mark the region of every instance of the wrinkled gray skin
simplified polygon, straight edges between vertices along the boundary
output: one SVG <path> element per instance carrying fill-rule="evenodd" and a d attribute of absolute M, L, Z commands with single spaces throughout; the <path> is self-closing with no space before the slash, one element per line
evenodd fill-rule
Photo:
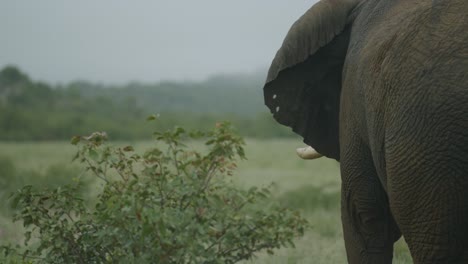
<path fill-rule="evenodd" d="M 392 263 L 393 243 L 403 235 L 408 244 L 414 263 L 468 263 L 468 1 L 464 0 L 323 0 L 308 11 L 291 29 L 272 63 L 264 90 L 265 101 L 277 121 L 290 127 L 304 137 L 304 141 L 326 156 L 340 161 L 342 181 L 342 219 L 348 263 Z"/>

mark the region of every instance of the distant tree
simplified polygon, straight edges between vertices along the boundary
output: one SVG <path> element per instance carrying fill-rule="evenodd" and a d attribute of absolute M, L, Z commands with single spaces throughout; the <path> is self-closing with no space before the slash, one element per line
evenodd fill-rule
<path fill-rule="evenodd" d="M 30 81 L 28 76 L 20 71 L 19 69 L 13 66 L 7 66 L 0 71 L 0 100 L 3 104 L 7 103 L 9 97 L 13 96 L 17 96 L 18 94 L 22 93 L 22 88 L 30 84 Z"/>
<path fill-rule="evenodd" d="M 13 66 L 7 66 L 1 70 L 0 73 L 0 89 L 8 85 L 10 85 L 18 83 L 26 83 L 30 82 L 30 81 L 29 77 L 18 69 L 17 67 Z"/>

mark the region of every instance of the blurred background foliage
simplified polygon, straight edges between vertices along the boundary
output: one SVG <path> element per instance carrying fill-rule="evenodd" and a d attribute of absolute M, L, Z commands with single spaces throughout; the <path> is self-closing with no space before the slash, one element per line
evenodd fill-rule
<path fill-rule="evenodd" d="M 7 66 L 0 71 L 0 141 L 35 141 L 66 140 L 75 135 L 87 134 L 98 130 L 107 132 L 113 140 L 134 140 L 147 139 L 153 130 L 142 121 L 147 116 L 155 113 L 160 115 L 159 128 L 163 130 L 182 124 L 189 129 L 203 129 L 220 120 L 229 120 L 239 131 L 242 136 L 258 138 L 287 137 L 295 136 L 290 130 L 277 124 L 263 103 L 262 87 L 264 79 L 261 74 L 218 75 L 201 82 L 164 82 L 153 84 L 131 83 L 121 86 L 95 84 L 84 81 L 53 85 L 47 83 L 31 80 L 26 73 L 13 66 Z"/>
<path fill-rule="evenodd" d="M 111 141 L 118 145 L 132 143 L 138 151 L 147 150 L 153 131 L 164 131 L 175 126 L 206 131 L 220 121 L 228 119 L 247 141 L 246 151 L 247 161 L 241 162 L 233 180 L 236 185 L 246 188 L 268 186 L 274 182 L 274 194 L 277 200 L 286 207 L 304 212 L 312 227 L 296 244 L 296 248 L 281 249 L 273 256 L 261 253 L 251 263 L 345 263 L 346 259 L 341 228 L 339 199 L 340 189 L 339 165 L 334 160 L 322 159 L 311 162 L 306 162 L 297 158 L 293 150 L 302 144 L 302 140 L 287 128 L 276 123 L 264 105 L 262 88 L 264 79 L 262 73 L 219 75 L 200 82 L 191 81 L 165 82 L 146 84 L 134 82 L 123 85 L 112 85 L 80 81 L 64 84 L 52 84 L 33 80 L 17 67 L 9 66 L 0 70 L 0 199 L 4 201 L 0 207 L 0 241 L 19 243 L 25 238 L 21 235 L 24 229 L 21 223 L 11 221 L 12 210 L 7 201 L 11 193 L 28 183 L 39 188 L 45 187 L 52 188 L 69 183 L 79 178 L 84 183 L 83 192 L 84 197 L 94 197 L 100 187 L 84 169 L 71 161 L 76 149 L 67 142 L 73 135 L 88 135 L 95 131 L 106 131 Z M 401 239 L 396 245 L 394 263 L 412 263 L 406 244 Z M 155 126 L 144 121 L 147 115 L 160 114 Z"/>

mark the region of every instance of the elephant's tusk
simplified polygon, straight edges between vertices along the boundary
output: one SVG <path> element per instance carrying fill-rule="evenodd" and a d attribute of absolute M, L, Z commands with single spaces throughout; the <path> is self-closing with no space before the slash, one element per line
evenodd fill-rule
<path fill-rule="evenodd" d="M 308 160 L 315 159 L 322 157 L 323 155 L 317 152 L 316 150 L 309 146 L 301 148 L 299 148 L 295 149 L 297 153 L 300 158 Z"/>

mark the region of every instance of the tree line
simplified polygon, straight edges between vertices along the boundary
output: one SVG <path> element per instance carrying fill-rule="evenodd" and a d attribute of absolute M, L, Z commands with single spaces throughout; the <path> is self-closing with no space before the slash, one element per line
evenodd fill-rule
<path fill-rule="evenodd" d="M 132 140 L 147 139 L 154 129 L 167 129 L 176 126 L 181 126 L 191 129 L 206 129 L 221 121 L 230 121 L 242 136 L 260 138 L 283 137 L 294 136 L 290 130 L 279 125 L 274 121 L 263 103 L 262 90 L 262 77 L 257 75 L 217 76 L 201 82 L 164 82 L 153 84 L 130 83 L 122 86 L 95 84 L 84 81 L 53 85 L 43 82 L 31 80 L 29 76 L 16 67 L 8 66 L 0 70 L 0 140 L 6 141 L 45 140 L 68 140 L 74 135 L 83 135 L 95 131 L 106 131 L 112 140 Z M 146 117 L 152 114 L 159 114 L 159 120 L 154 124 L 145 122 Z"/>

